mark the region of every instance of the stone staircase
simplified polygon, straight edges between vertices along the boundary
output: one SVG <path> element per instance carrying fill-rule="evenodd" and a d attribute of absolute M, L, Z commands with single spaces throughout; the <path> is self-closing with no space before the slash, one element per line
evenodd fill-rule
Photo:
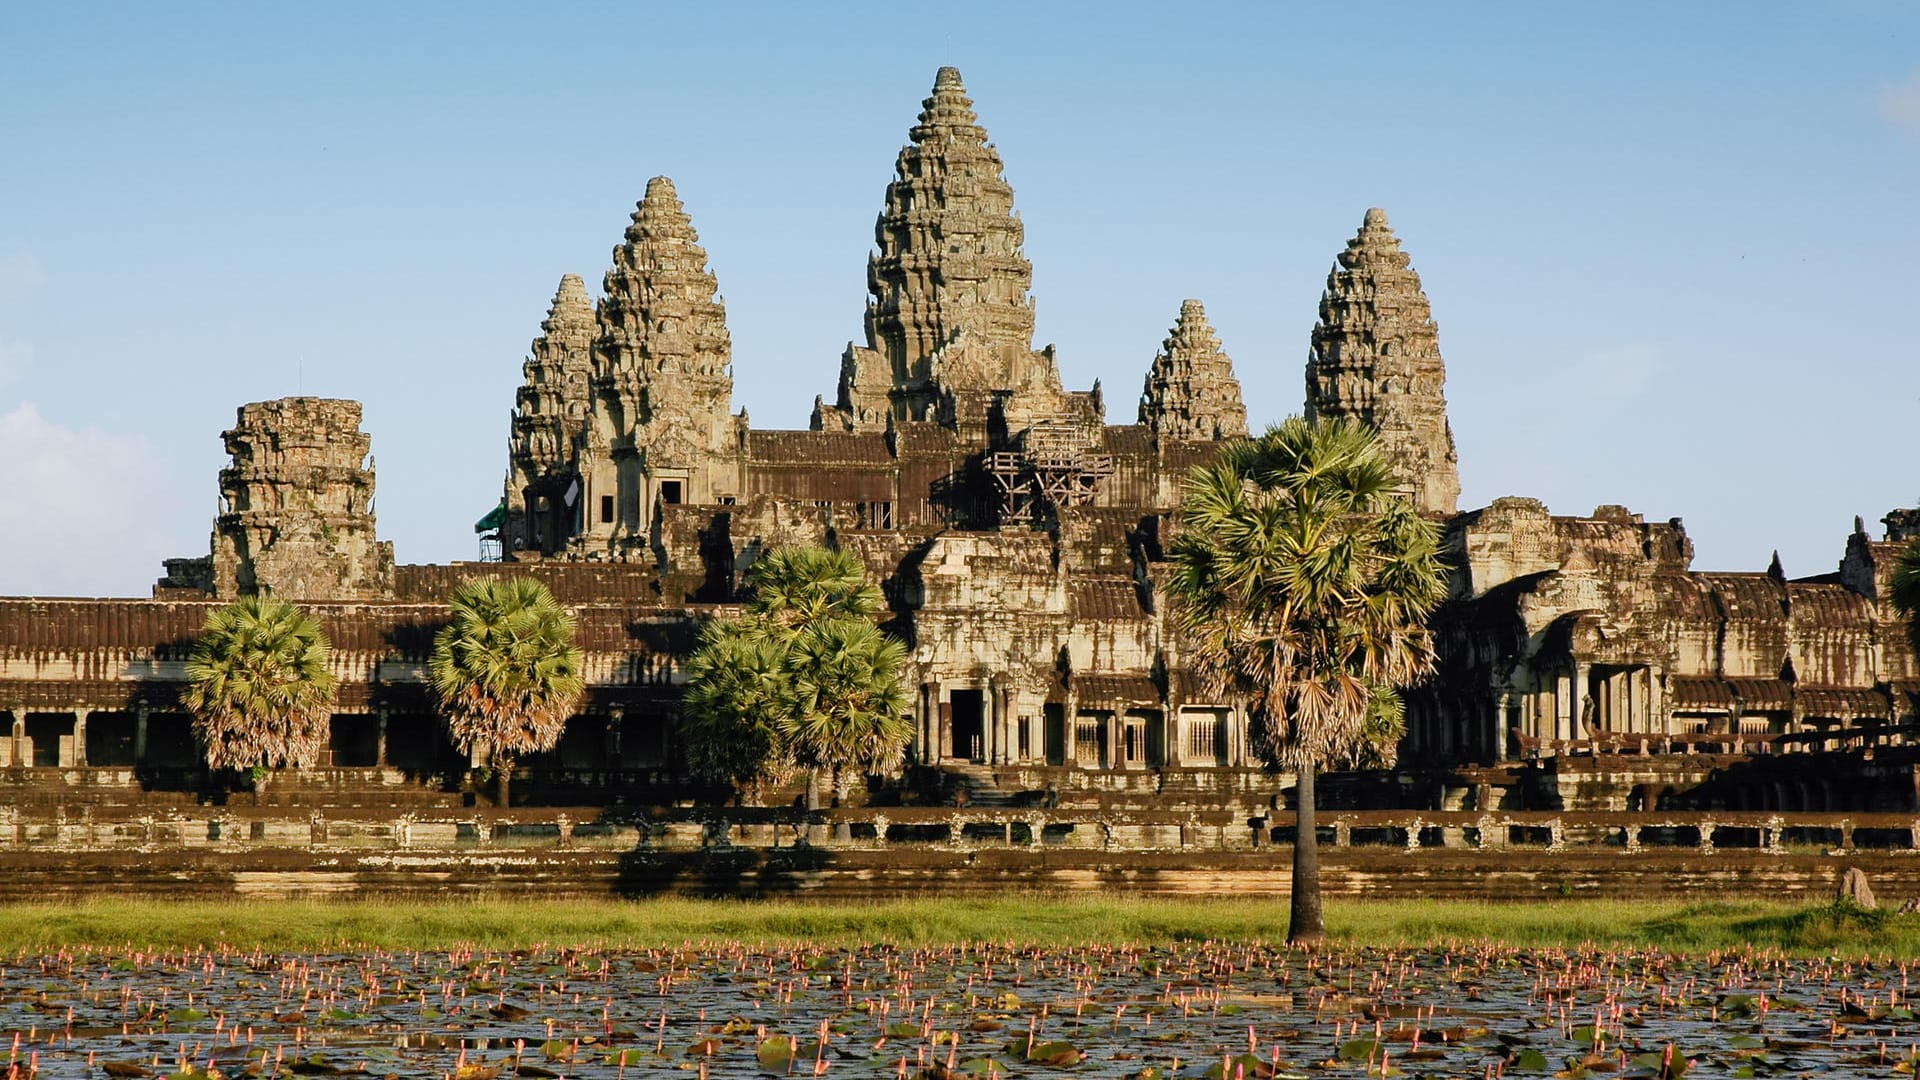
<path fill-rule="evenodd" d="M 967 763 L 963 764 L 948 764 L 943 766 L 955 782 L 953 786 L 956 791 L 965 791 L 969 808 L 1010 807 L 1020 805 L 1019 794 L 999 787 L 993 767 L 984 764 Z"/>

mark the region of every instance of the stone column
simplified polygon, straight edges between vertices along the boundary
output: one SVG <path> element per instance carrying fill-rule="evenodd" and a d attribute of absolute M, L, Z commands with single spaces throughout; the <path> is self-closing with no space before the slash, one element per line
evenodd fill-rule
<path fill-rule="evenodd" d="M 10 752 L 12 764 L 17 767 L 32 764 L 32 752 L 30 744 L 26 740 L 26 730 L 25 726 L 26 710 L 25 705 L 15 705 L 10 709 L 12 720 L 10 740 Z"/>
<path fill-rule="evenodd" d="M 995 707 L 1000 717 L 999 724 L 1002 763 L 1018 761 L 1019 744 L 1016 726 L 1020 721 L 1014 714 L 1011 688 L 1007 681 L 1003 679 L 998 681 L 994 691 Z"/>
<path fill-rule="evenodd" d="M 1497 764 L 1506 761 L 1506 731 L 1513 695 L 1510 690 L 1502 690 L 1497 693 L 1492 728 L 1492 743 L 1490 747 L 1490 759 Z"/>
<path fill-rule="evenodd" d="M 1005 730 L 1006 718 L 1002 691 L 998 683 L 990 682 L 985 688 L 987 719 L 986 746 L 986 760 L 994 765 L 1007 761 Z"/>
<path fill-rule="evenodd" d="M 376 767 L 384 768 L 387 764 L 387 746 L 389 709 L 383 706 L 376 709 Z"/>
<path fill-rule="evenodd" d="M 920 687 L 919 698 L 919 720 L 916 751 L 919 761 L 923 764 L 932 763 L 935 759 L 935 750 L 934 746 L 936 717 L 933 701 L 932 682 L 923 682 Z"/>
<path fill-rule="evenodd" d="M 91 708 L 75 708 L 74 713 L 75 718 L 73 733 L 74 745 L 72 767 L 87 767 L 86 742 L 86 723 L 91 711 Z"/>
<path fill-rule="evenodd" d="M 135 737 L 134 756 L 136 766 L 143 764 L 146 754 L 149 706 L 146 702 L 142 701 L 135 704 Z"/>
<path fill-rule="evenodd" d="M 1575 660 L 1568 699 L 1568 731 L 1565 737 L 1570 740 L 1582 738 L 1583 721 L 1587 719 L 1583 714 L 1584 689 L 1587 684 L 1590 667 Z"/>
<path fill-rule="evenodd" d="M 1077 741 L 1078 724 L 1077 694 L 1069 688 L 1063 707 L 1063 767 L 1075 768 L 1078 764 Z"/>
<path fill-rule="evenodd" d="M 617 706 L 609 707 L 606 737 L 606 745 L 607 763 L 609 767 L 624 767 L 626 763 L 623 756 L 624 716 L 624 708 Z"/>

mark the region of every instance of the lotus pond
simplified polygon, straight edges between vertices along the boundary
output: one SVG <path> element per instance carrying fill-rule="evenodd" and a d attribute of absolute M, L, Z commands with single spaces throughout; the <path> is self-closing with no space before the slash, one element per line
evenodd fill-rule
<path fill-rule="evenodd" d="M 1188 943 L 1166 947 L 981 945 L 831 948 L 706 941 L 677 947 L 289 953 L 228 947 L 205 949 L 76 948 L 5 956 L 0 985 L 10 1077 L 368 1075 L 493 1080 L 503 1077 L 778 1076 L 912 1077 L 1081 1076 L 1250 1080 L 1295 1076 L 1603 1077 L 1913 1075 L 1920 1034 L 1908 1001 L 1909 963 L 1890 960 L 1808 960 L 1746 950 L 1687 956 L 1648 950 L 1519 949 L 1497 945 L 1297 951 L 1267 945 Z"/>

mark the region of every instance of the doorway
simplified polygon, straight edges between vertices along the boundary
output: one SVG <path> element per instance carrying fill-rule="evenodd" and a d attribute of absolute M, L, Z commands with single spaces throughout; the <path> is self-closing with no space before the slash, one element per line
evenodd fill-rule
<path fill-rule="evenodd" d="M 951 726 L 950 757 L 980 762 L 985 760 L 984 732 L 985 728 L 985 693 L 978 689 L 957 689 L 950 692 Z"/>

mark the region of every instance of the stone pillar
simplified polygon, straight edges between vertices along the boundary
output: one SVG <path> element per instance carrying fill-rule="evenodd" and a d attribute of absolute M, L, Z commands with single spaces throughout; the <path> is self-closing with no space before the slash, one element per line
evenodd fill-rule
<path fill-rule="evenodd" d="M 376 709 L 376 767 L 384 768 L 387 764 L 387 748 L 389 709 L 383 706 Z"/>
<path fill-rule="evenodd" d="M 135 703 L 135 735 L 134 756 L 136 765 L 144 764 L 146 753 L 149 706 L 145 701 Z"/>
<path fill-rule="evenodd" d="M 618 706 L 610 707 L 607 721 L 606 742 L 607 763 L 609 767 L 624 766 L 623 745 L 624 708 Z"/>
<path fill-rule="evenodd" d="M 990 682 L 985 689 L 987 717 L 987 729 L 986 737 L 987 747 L 986 758 L 989 763 L 998 764 L 1007 762 L 1006 715 L 1003 688 L 996 682 Z"/>
<path fill-rule="evenodd" d="M 1077 742 L 1078 721 L 1077 712 L 1077 694 L 1069 690 L 1063 707 L 1063 766 L 1071 768 L 1078 765 Z M 1920 779 L 1915 782 L 1920 785 Z"/>
<path fill-rule="evenodd" d="M 10 710 L 12 721 L 10 737 L 10 748 L 11 763 L 16 767 L 32 765 L 32 749 L 27 740 L 25 723 L 26 713 L 26 705 L 15 705 Z"/>
<path fill-rule="evenodd" d="M 1568 702 L 1568 729 L 1565 738 L 1569 740 L 1582 738 L 1583 722 L 1586 718 L 1583 713 L 1584 689 L 1588 681 L 1589 666 L 1576 661 L 1574 663 Z"/>
<path fill-rule="evenodd" d="M 935 743 L 937 722 L 933 696 L 933 683 L 923 682 L 920 688 L 919 700 L 920 709 L 917 754 L 921 763 L 928 764 L 936 760 L 936 752 Z"/>
<path fill-rule="evenodd" d="M 1507 749 L 1506 736 L 1513 695 L 1511 690 L 1501 690 L 1496 697 L 1490 760 L 1496 764 L 1505 762 Z"/>
<path fill-rule="evenodd" d="M 72 767 L 87 767 L 86 744 L 86 725 L 91 709 L 87 708 L 78 708 L 73 711 L 75 716 L 73 734 L 74 745 Z"/>

